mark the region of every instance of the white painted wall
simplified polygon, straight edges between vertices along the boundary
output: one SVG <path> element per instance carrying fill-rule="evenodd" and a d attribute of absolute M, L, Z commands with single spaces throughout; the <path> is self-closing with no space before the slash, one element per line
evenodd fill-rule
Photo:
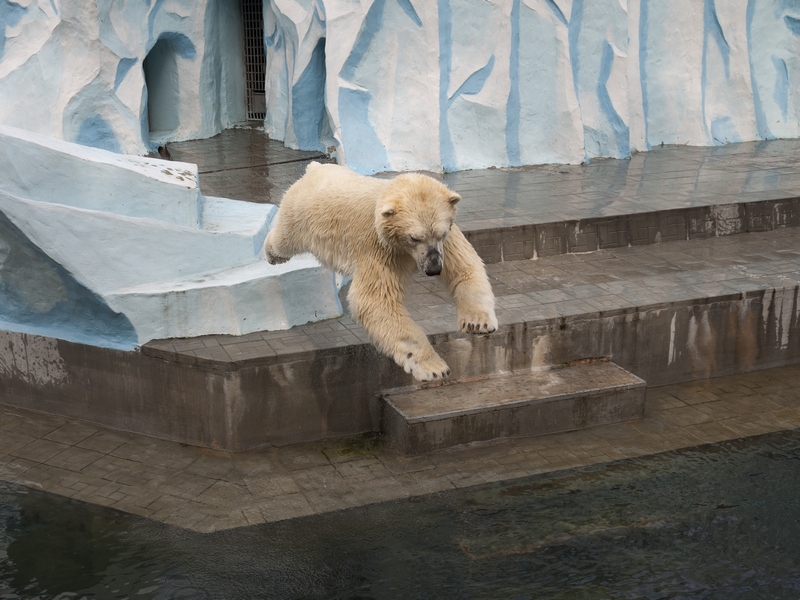
<path fill-rule="evenodd" d="M 662 143 L 709 145 L 748 140 L 798 136 L 797 78 L 800 71 L 800 9 L 796 3 L 772 0 L 264 0 L 267 96 L 265 127 L 270 136 L 293 148 L 320 149 L 336 144 L 340 161 L 360 172 L 419 169 L 448 170 L 554 162 L 577 163 L 599 156 L 624 157 Z M 160 141 L 207 137 L 243 118 L 242 33 L 237 0 L 101 0 L 95 4 L 58 0 L 16 0 L 0 21 L 0 122 L 119 152 L 142 154 Z M 164 134 L 149 140 L 143 60 L 159 39 L 168 51 L 166 80 L 178 93 L 151 94 L 166 99 L 157 112 L 165 118 Z"/>
<path fill-rule="evenodd" d="M 58 0 L 22 0 L 3 4 L 0 13 L 0 122 L 64 140 L 124 153 L 144 155 L 162 141 L 209 137 L 245 118 L 241 20 L 237 0 L 99 0 L 95 3 Z M 151 141 L 147 124 L 148 97 L 143 68 L 144 59 L 159 40 L 173 49 L 173 83 L 178 92 L 175 105 L 168 107 L 177 125 L 161 137 Z"/>

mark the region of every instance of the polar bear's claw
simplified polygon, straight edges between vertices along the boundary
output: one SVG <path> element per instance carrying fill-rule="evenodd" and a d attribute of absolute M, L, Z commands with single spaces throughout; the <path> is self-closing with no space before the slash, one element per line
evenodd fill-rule
<path fill-rule="evenodd" d="M 475 334 L 484 334 L 494 332 L 497 328 L 497 322 L 495 316 L 484 315 L 483 317 L 476 319 L 471 319 L 463 318 L 459 319 L 459 331 Z"/>
<path fill-rule="evenodd" d="M 439 356 L 434 353 L 432 357 L 418 362 L 414 357 L 412 353 L 408 353 L 404 360 L 398 362 L 403 367 L 406 372 L 411 374 L 416 379 L 420 381 L 430 381 L 443 379 L 451 374 L 451 370 L 443 360 Z"/>
<path fill-rule="evenodd" d="M 272 265 L 276 265 L 285 263 L 290 259 L 288 258 L 280 257 L 267 253 L 266 256 L 268 262 Z"/>

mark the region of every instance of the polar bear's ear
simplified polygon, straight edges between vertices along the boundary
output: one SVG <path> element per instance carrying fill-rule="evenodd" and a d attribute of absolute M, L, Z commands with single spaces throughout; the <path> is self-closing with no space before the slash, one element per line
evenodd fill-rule
<path fill-rule="evenodd" d="M 454 206 L 458 203 L 461 199 L 460 195 L 454 193 L 448 200 L 451 205 Z"/>
<path fill-rule="evenodd" d="M 384 218 L 388 218 L 395 215 L 396 211 L 393 205 L 389 204 L 385 204 L 385 205 L 381 207 L 380 212 Z"/>

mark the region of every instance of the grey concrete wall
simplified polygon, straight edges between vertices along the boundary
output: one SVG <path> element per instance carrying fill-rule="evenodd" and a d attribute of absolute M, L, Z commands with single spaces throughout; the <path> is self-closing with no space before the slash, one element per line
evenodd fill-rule
<path fill-rule="evenodd" d="M 207 447 L 239 451 L 267 444 L 280 445 L 378 430 L 381 415 L 376 395 L 380 390 L 408 385 L 414 381 L 369 345 L 269 357 L 241 364 L 210 361 L 194 364 L 148 356 L 144 353 L 116 351 L 24 334 L 0 332 L 0 403 L 81 419 L 116 428 Z M 785 365 L 800 362 L 800 286 L 710 299 L 504 326 L 492 335 L 445 334 L 431 337 L 435 348 L 453 369 L 453 376 L 459 378 L 568 362 L 589 357 L 607 357 L 647 381 L 651 386 Z"/>
<path fill-rule="evenodd" d="M 682 208 L 660 211 L 539 224 L 529 224 L 471 231 L 465 230 L 465 235 L 486 264 L 565 254 L 692 239 L 700 239 L 800 226 L 800 197 Z"/>

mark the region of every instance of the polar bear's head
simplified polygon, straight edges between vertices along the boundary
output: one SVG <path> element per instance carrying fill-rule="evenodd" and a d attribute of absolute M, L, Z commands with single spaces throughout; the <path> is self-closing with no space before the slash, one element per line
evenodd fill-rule
<path fill-rule="evenodd" d="M 375 222 L 378 235 L 383 245 L 392 251 L 408 253 L 413 257 L 419 269 L 429 276 L 440 275 L 444 260 L 444 241 L 449 233 L 455 216 L 456 205 L 462 197 L 431 177 L 414 173 L 401 175 L 391 180 L 382 193 L 376 205 Z"/>

